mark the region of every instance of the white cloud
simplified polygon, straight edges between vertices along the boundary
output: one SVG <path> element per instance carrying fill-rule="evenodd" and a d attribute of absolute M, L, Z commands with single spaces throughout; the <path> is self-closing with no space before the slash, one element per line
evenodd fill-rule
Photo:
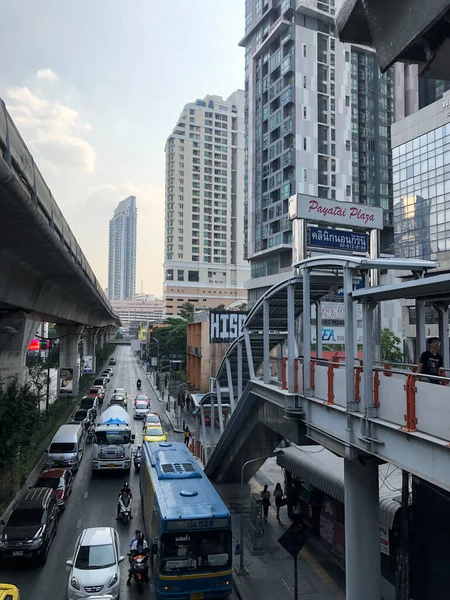
<path fill-rule="evenodd" d="M 51 81 L 51 82 L 59 80 L 59 76 L 53 71 L 49 68 L 44 68 L 46 69 L 39 69 L 36 74 L 36 79 Z"/>
<path fill-rule="evenodd" d="M 93 173 L 95 165 L 96 154 L 92 146 L 84 136 L 91 130 L 91 126 L 82 120 L 78 111 L 58 101 L 45 98 L 42 94 L 33 92 L 27 87 L 9 89 L 7 93 L 8 109 L 14 121 L 33 153 L 38 166 L 46 168 L 53 172 L 58 172 L 63 169 Z"/>

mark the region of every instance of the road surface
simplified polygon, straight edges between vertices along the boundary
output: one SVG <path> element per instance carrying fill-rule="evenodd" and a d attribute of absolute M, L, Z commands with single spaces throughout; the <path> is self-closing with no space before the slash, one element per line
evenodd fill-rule
<path fill-rule="evenodd" d="M 58 532 L 51 546 L 47 563 L 44 567 L 20 563 L 7 562 L 0 564 L 0 582 L 14 583 L 21 589 L 21 600 L 65 600 L 70 568 L 66 566 L 65 561 L 71 558 L 78 535 L 84 528 L 100 526 L 112 526 L 118 529 L 121 543 L 121 553 L 126 556 L 129 546 L 129 541 L 136 528 L 143 529 L 139 488 L 139 475 L 131 471 L 129 482 L 134 497 L 133 520 L 129 526 L 115 520 L 118 493 L 125 481 L 124 474 L 102 473 L 95 477 L 91 477 L 90 458 L 90 448 L 88 444 L 79 471 L 75 476 L 73 490 L 65 511 L 61 515 Z M 123 387 L 133 396 L 136 392 L 136 380 L 140 377 L 142 381 L 142 391 L 151 397 L 151 409 L 164 415 L 163 405 L 155 396 L 140 365 L 128 346 L 119 346 L 115 353 L 117 364 L 114 368 L 114 375 L 108 387 L 107 397 L 104 407 L 108 404 L 111 393 L 115 387 Z M 140 598 L 133 581 L 130 588 L 126 586 L 128 560 L 121 564 L 121 600 L 130 600 Z M 134 421 L 136 443 L 142 443 L 142 421 Z M 168 423 L 164 423 L 169 439 L 181 441 L 182 434 L 173 433 Z M 145 597 L 154 600 L 156 596 L 151 582 L 149 591 L 144 592 Z M 129 402 L 128 411 L 131 415 L 133 403 Z"/>

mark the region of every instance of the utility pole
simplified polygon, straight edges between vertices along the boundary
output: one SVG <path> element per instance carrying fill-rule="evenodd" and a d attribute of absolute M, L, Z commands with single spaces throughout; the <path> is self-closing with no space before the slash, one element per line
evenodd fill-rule
<path fill-rule="evenodd" d="M 50 357 L 52 346 L 52 342 L 50 338 L 47 356 L 47 371 L 46 392 L 46 416 L 48 416 L 49 405 L 50 387 Z"/>

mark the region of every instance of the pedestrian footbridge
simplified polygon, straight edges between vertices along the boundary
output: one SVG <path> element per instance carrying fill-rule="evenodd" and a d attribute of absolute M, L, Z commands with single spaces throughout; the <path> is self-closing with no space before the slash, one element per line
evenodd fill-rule
<path fill-rule="evenodd" d="M 384 364 L 374 358 L 374 324 L 378 304 L 382 301 L 405 298 L 416 302 L 418 348 L 425 349 L 424 306 L 429 303 L 437 308 L 442 339 L 448 340 L 448 305 L 450 297 L 450 275 L 431 275 L 437 264 L 427 261 L 363 258 L 332 255 L 307 259 L 296 265 L 299 274 L 273 287 L 258 302 L 247 316 L 241 336 L 230 346 L 218 370 L 214 391 L 208 396 L 212 412 L 216 404 L 221 435 L 217 442 L 211 444 L 205 471 L 215 483 L 238 483 L 243 462 L 272 453 L 282 438 L 296 444 L 319 443 L 351 461 L 389 462 L 445 489 L 450 490 L 450 389 L 447 378 L 440 378 L 443 385 L 433 385 L 413 372 L 412 366 Z M 316 356 L 311 354 L 311 327 L 322 328 L 320 300 L 332 292 L 344 288 L 345 320 L 345 340 L 355 340 L 347 345 L 346 358 L 323 359 L 319 334 Z M 371 287 L 369 275 L 375 271 L 394 271 L 403 278 L 398 284 Z M 363 336 L 363 358 L 358 358 L 356 338 L 356 303 L 362 304 Z M 222 406 L 225 389 L 231 415 L 224 426 Z M 256 461 L 245 470 L 247 481 L 259 468 L 263 461 Z M 443 344 L 444 365 L 448 370 L 448 344 Z M 312 325 L 311 306 L 315 302 L 317 321 Z"/>

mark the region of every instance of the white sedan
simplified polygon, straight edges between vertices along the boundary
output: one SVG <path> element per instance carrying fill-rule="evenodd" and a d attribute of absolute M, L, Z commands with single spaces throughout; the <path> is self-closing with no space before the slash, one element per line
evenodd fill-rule
<path fill-rule="evenodd" d="M 125 556 L 120 556 L 119 551 L 120 546 L 118 533 L 114 528 L 108 527 L 86 528 L 78 538 L 72 560 L 66 562 L 71 568 L 67 594 L 68 600 L 78 600 L 101 594 L 111 595 L 114 600 L 118 600 L 120 591 L 120 563 L 125 560 Z"/>

